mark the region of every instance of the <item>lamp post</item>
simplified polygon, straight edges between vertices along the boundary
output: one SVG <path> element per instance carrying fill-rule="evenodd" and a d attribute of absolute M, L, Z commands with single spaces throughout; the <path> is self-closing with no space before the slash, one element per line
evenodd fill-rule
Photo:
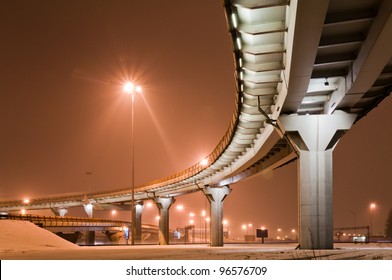
<path fill-rule="evenodd" d="M 255 235 L 253 233 L 253 224 L 249 223 L 251 224 L 248 224 L 248 228 L 252 229 L 251 230 L 251 235 Z"/>
<path fill-rule="evenodd" d="M 374 202 L 370 204 L 370 236 L 374 235 L 373 234 L 373 228 L 372 224 L 373 216 L 373 211 L 376 207 L 376 205 Z"/>
<path fill-rule="evenodd" d="M 229 235 L 228 224 L 228 220 L 224 219 L 222 222 L 223 226 L 223 229 L 224 237 L 227 237 L 228 239 Z M 226 236 L 225 233 L 225 231 L 226 232 Z M 226 228 L 226 231 L 225 230 Z"/>
<path fill-rule="evenodd" d="M 350 212 L 352 213 L 354 220 L 354 233 L 355 235 L 353 236 L 357 236 L 356 235 L 357 231 L 356 233 L 357 228 L 356 217 L 356 213 L 353 211 Z"/>
<path fill-rule="evenodd" d="M 178 214 L 178 230 L 180 231 L 181 224 L 180 223 L 180 211 L 183 210 L 183 205 L 179 205 L 177 206 Z"/>
<path fill-rule="evenodd" d="M 131 182 L 131 222 L 132 220 L 131 227 L 131 245 L 134 245 L 135 240 L 136 228 L 135 228 L 133 216 L 134 216 L 134 196 L 135 192 L 134 177 L 134 103 L 135 93 L 141 93 L 142 89 L 140 85 L 134 85 L 134 84 L 130 82 L 126 82 L 123 87 L 124 92 L 130 94 L 131 96 L 131 142 L 132 140 L 131 149 L 131 162 L 132 166 L 131 177 L 132 177 Z"/>
<path fill-rule="evenodd" d="M 90 171 L 87 171 L 86 174 L 89 180 L 88 179 L 89 187 L 89 193 L 91 193 L 91 182 L 90 175 L 94 174 Z"/>
<path fill-rule="evenodd" d="M 202 227 L 203 231 L 203 235 L 202 239 L 203 239 L 205 243 L 206 241 L 206 211 L 204 210 L 201 211 L 200 220 L 201 218 L 200 223 L 200 227 Z"/>
<path fill-rule="evenodd" d="M 242 228 L 244 232 L 244 241 L 245 239 L 245 235 L 248 235 L 247 225 L 245 223 L 244 225 L 243 223 Z"/>

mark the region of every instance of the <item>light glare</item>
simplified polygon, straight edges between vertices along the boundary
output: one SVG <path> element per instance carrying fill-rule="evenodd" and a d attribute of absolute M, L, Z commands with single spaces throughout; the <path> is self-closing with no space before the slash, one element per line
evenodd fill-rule
<path fill-rule="evenodd" d="M 124 92 L 129 93 L 129 94 L 132 93 L 135 87 L 134 84 L 130 82 L 126 82 L 123 87 Z"/>
<path fill-rule="evenodd" d="M 238 36 L 236 42 L 237 40 L 237 44 L 238 48 L 240 51 L 242 47 L 240 38 Z"/>
<path fill-rule="evenodd" d="M 208 164 L 208 159 L 206 158 L 202 160 L 201 160 L 200 164 L 203 166 L 207 166 Z"/>
<path fill-rule="evenodd" d="M 232 14 L 231 15 L 234 28 L 237 28 L 238 25 L 236 16 L 234 13 Z"/>

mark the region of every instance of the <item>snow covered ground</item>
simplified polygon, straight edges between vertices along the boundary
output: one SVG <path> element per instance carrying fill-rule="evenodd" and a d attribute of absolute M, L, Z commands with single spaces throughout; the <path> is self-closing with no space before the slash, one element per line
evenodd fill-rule
<path fill-rule="evenodd" d="M 205 245 L 178 245 L 160 246 L 154 245 L 132 246 L 114 246 L 80 247 L 67 241 L 44 229 L 40 228 L 29 222 L 23 221 L 0 220 L 0 260 L 128 260 L 132 259 L 141 260 L 157 260 L 161 259 L 172 260 L 269 260 L 305 260 L 309 259 L 328 260 L 392 260 L 392 243 L 356 244 L 335 244 L 335 250 L 295 250 L 296 244 L 273 244 L 243 245 L 233 244 L 212 248 Z"/>

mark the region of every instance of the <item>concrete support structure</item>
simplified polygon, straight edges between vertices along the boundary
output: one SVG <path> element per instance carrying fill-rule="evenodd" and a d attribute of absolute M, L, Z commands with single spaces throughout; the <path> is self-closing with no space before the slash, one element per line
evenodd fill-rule
<path fill-rule="evenodd" d="M 142 213 L 144 204 L 143 201 L 136 201 L 134 205 L 134 209 L 132 217 L 132 223 L 134 223 L 135 227 L 134 225 L 135 242 L 141 242 L 142 230 Z"/>
<path fill-rule="evenodd" d="M 55 215 L 56 216 L 64 217 L 68 212 L 69 211 L 65 208 L 51 208 L 52 211 Z"/>
<path fill-rule="evenodd" d="M 95 245 L 95 231 L 86 231 L 86 245 Z"/>
<path fill-rule="evenodd" d="M 223 246 L 223 201 L 232 190 L 227 186 L 223 186 L 221 187 L 207 187 L 203 189 L 203 191 L 207 198 L 210 203 L 210 211 L 211 215 L 210 220 L 210 246 L 216 247 Z"/>
<path fill-rule="evenodd" d="M 292 115 L 279 117 L 279 121 L 282 126 L 299 153 L 298 170 L 299 204 L 299 244 L 301 249 L 333 249 L 333 182 L 332 178 L 333 162 L 332 153 L 339 139 L 346 131 L 350 129 L 357 115 L 337 111 L 331 115 Z"/>
<path fill-rule="evenodd" d="M 159 245 L 168 245 L 169 243 L 169 210 L 171 206 L 175 201 L 176 200 L 172 197 L 155 197 L 154 200 L 158 208 L 159 212 L 159 231 L 158 235 Z"/>
<path fill-rule="evenodd" d="M 93 205 L 89 203 L 90 204 L 85 204 L 83 205 L 86 213 L 90 219 L 91 218 L 93 217 Z"/>
<path fill-rule="evenodd" d="M 86 234 L 86 245 L 94 245 L 95 243 L 95 231 L 87 231 Z M 89 218 L 93 218 L 93 206 L 90 202 L 89 204 L 84 204 L 84 207 L 85 211 Z"/>

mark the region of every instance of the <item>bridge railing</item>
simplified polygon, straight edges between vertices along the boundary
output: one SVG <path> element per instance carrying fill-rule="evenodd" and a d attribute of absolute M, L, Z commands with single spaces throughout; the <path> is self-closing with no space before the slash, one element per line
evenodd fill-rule
<path fill-rule="evenodd" d="M 12 214 L 0 214 L 0 219 L 18 220 L 31 222 L 35 224 L 41 225 L 47 227 L 51 227 L 51 226 L 55 227 L 70 226 L 83 226 L 90 227 L 97 226 L 120 227 L 127 227 L 131 226 L 131 223 L 126 221 L 121 221 L 104 219 L 90 218 L 76 217 L 44 216 L 26 214 L 24 215 L 22 214 L 18 215 Z"/>

